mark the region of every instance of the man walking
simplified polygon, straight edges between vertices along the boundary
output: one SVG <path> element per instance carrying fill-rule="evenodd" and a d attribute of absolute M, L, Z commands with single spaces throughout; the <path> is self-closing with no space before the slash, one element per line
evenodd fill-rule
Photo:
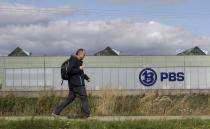
<path fill-rule="evenodd" d="M 90 118 L 91 117 L 89 108 L 88 103 L 88 98 L 85 87 L 85 83 L 84 79 L 90 82 L 90 78 L 85 74 L 84 73 L 82 64 L 83 62 L 82 60 L 84 59 L 86 51 L 82 48 L 77 50 L 76 55 L 73 55 L 70 57 L 69 64 L 68 72 L 70 76 L 69 80 L 68 78 L 69 92 L 68 97 L 57 107 L 56 108 L 52 114 L 52 117 L 53 115 L 56 119 L 59 116 L 61 111 L 69 104 L 74 100 L 77 95 L 80 99 L 82 103 L 82 110 L 84 113 L 86 118 Z"/>

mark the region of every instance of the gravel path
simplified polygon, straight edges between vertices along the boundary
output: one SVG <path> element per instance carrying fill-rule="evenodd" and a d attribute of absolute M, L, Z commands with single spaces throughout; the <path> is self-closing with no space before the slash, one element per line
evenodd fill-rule
<path fill-rule="evenodd" d="M 109 121 L 117 121 L 134 120 L 140 120 L 144 119 L 149 120 L 164 120 L 181 119 L 195 119 L 210 120 L 210 116 L 94 116 L 91 120 Z M 55 118 L 51 116 L 0 116 L 0 119 L 8 120 L 12 120 L 17 121 L 15 120 L 20 120 L 35 119 L 42 119 L 51 120 L 55 120 Z M 60 120 L 71 121 L 83 121 L 88 119 L 74 118 L 69 118 L 64 116 L 60 116 L 59 118 Z"/>

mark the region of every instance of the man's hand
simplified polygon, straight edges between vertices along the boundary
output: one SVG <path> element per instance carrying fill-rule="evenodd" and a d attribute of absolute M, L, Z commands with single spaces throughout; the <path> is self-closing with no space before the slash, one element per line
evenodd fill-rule
<path fill-rule="evenodd" d="M 86 81 L 90 82 L 92 80 L 89 79 Z"/>
<path fill-rule="evenodd" d="M 80 70 L 83 70 L 85 68 L 82 66 L 80 66 Z"/>

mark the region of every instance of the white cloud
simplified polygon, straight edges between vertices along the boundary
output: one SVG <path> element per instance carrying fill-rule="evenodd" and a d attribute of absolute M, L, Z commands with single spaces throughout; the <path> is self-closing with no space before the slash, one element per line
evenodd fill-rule
<path fill-rule="evenodd" d="M 209 43 L 210 41 L 210 37 L 199 36 L 183 28 L 176 27 L 164 25 L 156 22 L 151 22 L 145 23 L 133 21 L 125 19 L 114 19 L 116 20 L 98 21 L 83 21 L 79 22 L 59 21 L 52 21 L 45 24 L 39 24 L 21 25 L 23 26 L 16 25 L 12 25 L 4 26 L 0 27 L 0 54 L 3 55 L 9 54 L 17 45 L 28 51 L 32 52 L 33 55 L 41 55 L 45 54 L 50 55 L 69 55 L 75 52 L 79 48 L 85 48 L 89 54 L 93 54 L 93 53 L 105 48 L 106 46 L 110 46 L 115 49 L 119 50 L 123 55 L 172 55 L 176 54 L 177 50 L 190 48 L 194 46 L 199 46 L 206 50 L 210 51 Z"/>
<path fill-rule="evenodd" d="M 40 8 L 32 6 L 17 4 L 13 5 L 8 3 L 0 3 L 0 25 L 17 24 L 29 24 L 42 23 L 46 23 L 58 17 L 63 17 L 68 16 L 77 15 L 85 13 L 84 9 L 71 7 L 69 6 L 65 6 L 54 8 Z"/>

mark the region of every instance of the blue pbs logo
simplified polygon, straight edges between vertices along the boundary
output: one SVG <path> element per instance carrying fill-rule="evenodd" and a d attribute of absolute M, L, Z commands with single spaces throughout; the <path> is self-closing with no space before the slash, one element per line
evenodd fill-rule
<path fill-rule="evenodd" d="M 157 79 L 157 74 L 153 69 L 149 68 L 146 68 L 142 70 L 139 75 L 139 79 L 142 85 L 147 86 L 147 87 L 150 86 L 154 85 L 156 83 Z M 160 72 L 159 75 L 160 73 L 159 78 L 160 76 L 160 82 L 168 81 L 171 82 L 183 82 L 185 77 L 184 76 L 184 72 Z"/>
<path fill-rule="evenodd" d="M 149 68 L 146 68 L 142 70 L 139 75 L 139 79 L 141 83 L 145 86 L 151 86 L 155 84 L 157 80 L 157 75 L 155 71 L 153 69 Z"/>

